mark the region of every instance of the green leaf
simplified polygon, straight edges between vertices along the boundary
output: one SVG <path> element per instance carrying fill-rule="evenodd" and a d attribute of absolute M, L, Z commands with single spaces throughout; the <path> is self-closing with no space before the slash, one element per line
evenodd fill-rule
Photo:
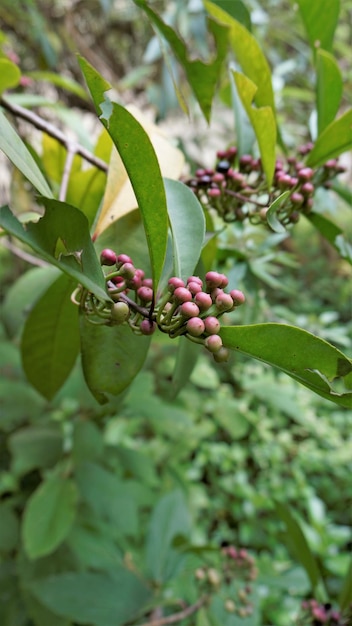
<path fill-rule="evenodd" d="M 188 381 L 196 364 L 200 352 L 199 345 L 190 341 L 184 337 L 180 337 L 177 352 L 175 365 L 172 377 L 170 393 L 171 400 L 175 398 Z"/>
<path fill-rule="evenodd" d="M 135 335 L 128 325 L 109 327 L 102 325 L 93 325 L 82 313 L 80 321 L 80 327 L 82 362 L 84 376 L 89 389 L 99 403 L 103 404 L 109 401 L 109 395 L 116 396 L 128 387 L 143 365 L 146 358 L 151 337 Z"/>
<path fill-rule="evenodd" d="M 284 324 L 266 323 L 242 326 L 223 327 L 219 332 L 225 346 L 238 351 L 279 368 L 293 378 L 319 395 L 342 406 L 352 408 L 352 390 L 341 393 L 336 392 L 330 382 L 347 377 L 352 370 L 352 361 L 336 348 L 327 342 L 302 329 Z"/>
<path fill-rule="evenodd" d="M 38 70 L 34 71 L 28 72 L 26 74 L 35 80 L 48 82 L 77 96 L 81 98 L 82 100 L 87 101 L 88 99 L 86 92 L 80 84 L 71 78 L 63 75 L 48 71 L 43 71 Z"/>
<path fill-rule="evenodd" d="M 10 436 L 8 443 L 9 449 L 12 455 L 11 469 L 18 477 L 30 471 L 37 468 L 49 468 L 55 465 L 59 461 L 63 454 L 63 435 L 60 428 L 54 425 L 49 426 L 31 426 L 20 429 Z"/>
<path fill-rule="evenodd" d="M 142 216 L 148 244 L 154 283 L 156 288 L 161 275 L 165 257 L 167 244 L 168 224 L 166 200 L 165 191 L 159 164 L 154 149 L 146 132 L 133 116 L 122 106 L 109 100 L 106 93 L 111 86 L 101 77 L 95 69 L 82 58 L 79 58 L 80 65 L 93 99 L 98 114 L 100 119 L 110 135 L 120 155 L 129 176 Z"/>
<path fill-rule="evenodd" d="M 312 213 L 306 216 L 307 218 L 315 227 L 330 243 L 338 252 L 342 258 L 352 264 L 352 244 L 345 239 L 344 231 L 335 224 L 322 215 L 316 213 Z"/>
<path fill-rule="evenodd" d="M 307 166 L 313 167 L 317 167 L 324 164 L 328 160 L 338 156 L 352 147 L 352 109 L 349 109 L 337 119 L 327 126 L 319 136 L 313 148 L 309 154 L 306 162 Z"/>
<path fill-rule="evenodd" d="M 77 467 L 75 474 L 77 484 L 81 497 L 90 507 L 101 520 L 109 521 L 114 528 L 127 535 L 132 535 L 136 534 L 138 530 L 137 503 L 131 488 L 131 481 L 125 480 L 121 480 L 117 475 L 97 464 L 92 462 L 86 462 Z"/>
<path fill-rule="evenodd" d="M 21 341 L 21 349 L 23 368 L 30 383 L 47 399 L 51 399 L 64 383 L 70 372 L 78 355 L 79 347 L 78 307 L 71 302 L 70 298 L 73 288 L 72 281 L 62 274 L 49 288 L 45 293 L 36 303 L 29 315 L 25 324 Z"/>
<path fill-rule="evenodd" d="M 90 421 L 82 421 L 75 422 L 74 427 L 72 440 L 72 456 L 75 463 L 98 459 L 102 456 L 104 445 L 102 433 L 94 423 Z"/>
<path fill-rule="evenodd" d="M 134 622 L 138 614 L 148 601 L 150 597 L 150 592 L 134 574 L 122 567 L 117 567 L 108 571 L 102 572 L 88 572 L 66 573 L 41 579 L 29 585 L 29 589 L 40 602 L 57 614 L 67 618 L 79 624 L 97 626 L 122 626 L 128 622 Z"/>
<path fill-rule="evenodd" d="M 275 152 L 276 140 L 276 124 L 272 106 L 263 106 L 256 108 L 251 105 L 257 91 L 257 86 L 247 77 L 237 72 L 233 72 L 236 85 L 240 98 L 253 127 L 257 139 L 260 152 L 263 169 L 266 177 L 268 186 L 270 186 L 274 175 L 276 156 Z"/>
<path fill-rule="evenodd" d="M 0 148 L 5 154 L 30 182 L 39 193 L 49 198 L 53 198 L 52 192 L 42 173 L 26 146 L 12 126 L 8 121 L 3 112 L 0 109 Z"/>
<path fill-rule="evenodd" d="M 98 530 L 94 528 L 87 527 L 85 518 L 80 525 L 76 524 L 72 529 L 66 541 L 68 545 L 76 556 L 84 568 L 91 568 L 97 570 L 106 569 L 121 564 L 122 561 L 121 552 L 112 538 L 107 534 L 104 526 Z"/>
<path fill-rule="evenodd" d="M 269 225 L 274 232 L 281 233 L 286 232 L 285 227 L 281 223 L 276 216 L 277 209 L 281 207 L 285 202 L 285 201 L 291 192 L 287 190 L 280 195 L 270 206 L 266 214 L 266 218 Z"/>
<path fill-rule="evenodd" d="M 44 216 L 36 223 L 29 222 L 25 228 L 6 206 L 0 208 L 0 225 L 4 230 L 32 248 L 38 255 L 67 274 L 77 282 L 81 284 L 102 300 L 109 300 L 105 287 L 105 279 L 90 236 L 88 220 L 79 209 L 63 202 L 42 198 L 43 203 L 46 209 Z"/>
<path fill-rule="evenodd" d="M 341 610 L 343 611 L 348 609 L 352 602 L 352 559 L 345 578 L 342 585 L 341 591 L 339 597 L 339 605 Z"/>
<path fill-rule="evenodd" d="M 331 51 L 335 30 L 337 25 L 340 8 L 340 0 L 298 0 L 298 5 L 305 28 L 307 32 L 310 45 L 314 53 L 318 48 L 322 48 L 326 50 Z"/>
<path fill-rule="evenodd" d="M 338 112 L 343 91 L 343 84 L 341 72 L 335 58 L 327 51 L 320 49 L 317 52 L 317 103 L 318 125 L 318 136 L 334 119 Z"/>
<path fill-rule="evenodd" d="M 11 552 L 17 548 L 19 533 L 19 522 L 17 516 L 9 504 L 4 503 L 0 503 L 0 553 L 7 553 Z M 1 579 L 0 584 L 1 586 Z"/>
<path fill-rule="evenodd" d="M 205 231 L 205 220 L 203 210 L 199 202 L 190 188 L 178 181 L 165 178 L 164 181 L 167 201 L 167 205 L 172 235 L 172 239 L 174 262 L 174 269 L 175 275 L 185 280 L 193 273 L 199 259 L 204 241 Z"/>
<path fill-rule="evenodd" d="M 77 498 L 77 488 L 71 480 L 58 475 L 51 475 L 39 486 L 29 499 L 26 506 L 23 519 L 22 534 L 25 551 L 31 560 L 51 553 L 64 541 L 70 530 L 76 514 Z"/>
<path fill-rule="evenodd" d="M 284 522 L 287 530 L 287 541 L 294 553 L 296 559 L 301 562 L 309 577 L 313 590 L 318 586 L 321 581 L 321 574 L 316 559 L 311 551 L 304 534 L 299 524 L 287 506 L 281 503 L 277 502 L 275 504 L 275 510 L 280 519 Z"/>
<path fill-rule="evenodd" d="M 255 104 L 259 107 L 267 106 L 271 107 L 273 112 L 275 111 L 274 95 L 271 80 L 271 73 L 269 65 L 256 39 L 243 25 L 233 18 L 225 11 L 210 1 L 206 0 L 204 3 L 207 12 L 220 23 L 226 25 L 229 29 L 229 36 L 230 44 L 244 73 L 257 87 L 254 100 Z"/>
<path fill-rule="evenodd" d="M 0 58 L 0 95 L 6 90 L 13 87 L 18 86 L 21 75 L 19 67 L 14 63 L 8 59 Z"/>
<path fill-rule="evenodd" d="M 240 23 L 244 26 L 250 31 L 251 29 L 251 19 L 249 11 L 242 0 L 233 0 L 229 3 L 228 0 L 213 0 L 213 4 L 219 6 L 222 10 L 226 11 L 229 15 Z"/>
<path fill-rule="evenodd" d="M 202 111 L 207 121 L 210 121 L 212 103 L 219 78 L 221 67 L 227 51 L 227 29 L 213 20 L 208 20 L 208 27 L 215 40 L 216 52 L 214 59 L 210 62 L 205 62 L 198 59 L 190 60 L 188 56 L 186 45 L 173 29 L 172 27 L 163 22 L 157 13 L 152 10 L 145 0 L 134 0 L 135 4 L 141 8 L 168 43 L 177 59 L 185 71 L 187 78 Z"/>
<path fill-rule="evenodd" d="M 185 557 L 172 546 L 174 539 L 178 536 L 189 537 L 190 531 L 190 518 L 188 509 L 184 495 L 181 490 L 175 490 L 161 498 L 154 509 L 151 518 L 146 543 L 146 555 L 147 567 L 155 581 L 161 582 L 165 582 L 171 578 L 176 572 Z"/>

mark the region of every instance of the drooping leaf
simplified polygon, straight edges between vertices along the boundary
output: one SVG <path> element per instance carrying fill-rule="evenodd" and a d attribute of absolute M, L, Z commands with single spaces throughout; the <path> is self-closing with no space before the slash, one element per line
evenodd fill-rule
<path fill-rule="evenodd" d="M 319 47 L 331 51 L 335 30 L 337 25 L 340 8 L 340 0 L 299 0 L 297 2 L 305 28 L 307 32 L 310 45 L 314 53 Z"/>
<path fill-rule="evenodd" d="M 324 164 L 327 160 L 335 158 L 352 147 L 352 109 L 349 109 L 342 115 L 327 126 L 319 136 L 307 158 L 306 165 L 312 167 L 317 167 Z"/>
<path fill-rule="evenodd" d="M 75 285 L 67 276 L 61 275 L 35 304 L 26 321 L 21 340 L 21 350 L 23 367 L 29 381 L 45 398 L 51 399 L 64 383 L 70 372 L 78 355 L 79 344 L 78 309 L 71 301 L 70 297 Z"/>
<path fill-rule="evenodd" d="M 287 506 L 279 502 L 275 502 L 275 510 L 280 519 L 284 522 L 287 530 L 287 541 L 289 546 L 293 550 L 295 558 L 301 562 L 309 577 L 313 590 L 317 587 L 321 580 L 321 574 L 316 560 L 309 546 L 305 536 L 298 522 Z"/>
<path fill-rule="evenodd" d="M 23 519 L 22 534 L 25 551 L 31 560 L 51 553 L 61 544 L 68 534 L 76 515 L 77 497 L 77 488 L 71 480 L 58 475 L 52 474 L 34 492 L 29 499 L 26 506 Z"/>
<path fill-rule="evenodd" d="M 128 387 L 143 365 L 147 354 L 151 337 L 135 335 L 127 325 L 108 327 L 104 325 L 94 325 L 89 322 L 84 315 L 81 315 L 80 326 L 82 363 L 85 380 L 91 392 L 100 404 L 106 403 L 109 399 L 109 395 L 116 396 Z"/>
<path fill-rule="evenodd" d="M 254 98 L 255 104 L 259 107 L 270 106 L 275 113 L 274 95 L 271 80 L 271 73 L 269 65 L 256 39 L 240 22 L 236 20 L 228 13 L 210 1 L 206 0 L 204 3 L 207 12 L 220 23 L 226 25 L 229 29 L 229 38 L 230 44 L 242 69 L 245 74 L 257 87 Z"/>
<path fill-rule="evenodd" d="M 53 198 L 52 192 L 40 169 L 22 140 L 7 119 L 3 112 L 0 109 L 0 148 L 5 154 L 30 182 L 39 193 L 49 198 Z"/>
<path fill-rule="evenodd" d="M 29 589 L 42 604 L 61 616 L 83 625 L 90 624 L 94 626 L 122 626 L 128 622 L 132 623 L 150 598 L 150 592 L 133 573 L 121 566 L 102 572 L 70 572 L 56 575 L 36 581 L 29 585 Z"/>
<path fill-rule="evenodd" d="M 316 213 L 310 213 L 307 218 L 315 227 L 330 243 L 337 251 L 343 259 L 352 264 L 352 244 L 346 240 L 343 230 L 324 216 Z"/>
<path fill-rule="evenodd" d="M 18 66 L 14 63 L 8 59 L 0 58 L 0 96 L 7 89 L 12 88 L 18 85 L 21 76 L 21 72 Z"/>
<path fill-rule="evenodd" d="M 169 179 L 164 179 L 168 211 L 172 235 L 172 241 L 174 261 L 174 267 L 175 275 L 185 280 L 193 273 L 199 259 L 204 241 L 205 231 L 205 220 L 203 210 L 199 202 L 190 188 L 180 182 Z"/>
<path fill-rule="evenodd" d="M 208 22 L 208 27 L 215 40 L 216 52 L 214 59 L 207 63 L 199 59 L 190 60 L 188 56 L 186 45 L 171 26 L 167 25 L 160 17 L 157 13 L 152 10 L 145 0 L 134 0 L 135 4 L 141 8 L 168 43 L 177 59 L 185 71 L 187 78 L 202 111 L 207 121 L 210 121 L 212 103 L 215 93 L 215 89 L 219 79 L 220 71 L 227 49 L 227 28 L 211 19 Z"/>
<path fill-rule="evenodd" d="M 318 134 L 319 136 L 325 128 L 334 120 L 339 108 L 343 90 L 343 83 L 340 69 L 334 57 L 327 51 L 320 49 L 317 52 L 317 85 L 316 89 L 317 93 Z"/>
<path fill-rule="evenodd" d="M 0 208 L 0 225 L 4 230 L 32 248 L 38 255 L 67 274 L 77 282 L 81 284 L 102 300 L 109 300 L 105 287 L 104 276 L 90 236 L 88 220 L 79 209 L 63 202 L 42 198 L 43 203 L 46 209 L 44 216 L 36 223 L 29 222 L 25 228 L 6 206 Z"/>
<path fill-rule="evenodd" d="M 184 495 L 181 490 L 176 490 L 162 497 L 157 504 L 151 516 L 149 529 L 146 542 L 146 553 L 147 567 L 154 580 L 160 582 L 164 582 L 174 575 L 183 559 L 183 555 L 173 547 L 173 540 L 178 536 L 188 537 L 190 530 L 190 518 L 188 509 Z"/>
<path fill-rule="evenodd" d="M 159 281 L 162 271 L 166 251 L 168 223 L 165 191 L 158 161 L 153 147 L 147 134 L 137 120 L 122 106 L 108 99 L 106 92 L 110 89 L 109 85 L 87 61 L 80 57 L 80 65 L 90 91 L 98 114 L 103 124 L 109 133 L 118 151 L 126 169 L 132 185 L 142 217 L 146 234 L 151 262 L 154 283 L 156 288 Z"/>
<path fill-rule="evenodd" d="M 285 227 L 281 223 L 276 216 L 276 212 L 278 208 L 282 205 L 290 194 L 289 189 L 280 195 L 270 206 L 266 214 L 266 218 L 269 225 L 273 231 L 278 233 L 282 233 L 286 231 Z"/>
<path fill-rule="evenodd" d="M 263 169 L 266 177 L 268 186 L 272 185 L 271 184 L 275 168 L 276 154 L 275 156 L 276 136 L 276 124 L 272 106 L 263 106 L 255 109 L 252 105 L 257 89 L 256 85 L 247 77 L 237 72 L 233 72 L 234 77 L 238 92 L 244 107 L 253 127 L 257 139 L 260 152 Z"/>
<path fill-rule="evenodd" d="M 223 340 L 224 345 L 231 349 L 237 350 L 280 369 L 319 395 L 342 406 L 352 408 L 352 389 L 347 388 L 346 392 L 339 392 L 334 389 L 335 382 L 341 379 L 347 380 L 348 375 L 352 370 L 352 361 L 336 348 L 324 340 L 302 329 L 284 324 L 270 323 L 239 326 L 223 327 L 219 333 Z"/>
<path fill-rule="evenodd" d="M 95 229 L 95 234 L 99 235 L 116 220 L 133 210 L 137 208 L 138 204 L 130 181 L 122 160 L 115 147 L 111 153 L 107 181 L 102 208 Z M 184 164 L 184 156 L 182 152 L 171 144 L 166 137 L 156 125 L 151 123 L 141 112 L 136 106 L 129 106 L 128 110 L 141 125 L 146 132 L 153 146 L 160 168 L 162 176 L 178 180 L 180 177 Z"/>

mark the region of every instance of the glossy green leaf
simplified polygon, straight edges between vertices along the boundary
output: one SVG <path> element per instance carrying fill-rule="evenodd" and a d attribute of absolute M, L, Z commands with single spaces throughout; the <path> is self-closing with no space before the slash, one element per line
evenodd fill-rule
<path fill-rule="evenodd" d="M 142 217 L 146 234 L 151 262 L 154 284 L 157 285 L 161 275 L 165 257 L 167 242 L 168 222 L 165 191 L 159 164 L 154 149 L 146 132 L 133 116 L 125 108 L 118 104 L 110 101 L 106 93 L 110 89 L 110 85 L 99 75 L 97 71 L 81 57 L 79 61 L 98 114 L 101 120 L 111 137 L 118 151 L 126 169 L 134 191 Z"/>
<path fill-rule="evenodd" d="M 307 218 L 315 227 L 330 243 L 338 252 L 342 258 L 352 264 L 352 244 L 346 240 L 343 230 L 324 216 L 316 213 L 310 213 Z"/>
<path fill-rule="evenodd" d="M 19 67 L 14 63 L 8 59 L 0 58 L 0 95 L 6 90 L 13 87 L 18 86 L 21 75 Z"/>
<path fill-rule="evenodd" d="M 307 166 L 314 167 L 322 165 L 328 160 L 337 157 L 342 153 L 349 150 L 352 146 L 352 109 L 349 109 L 342 115 L 327 126 L 319 136 L 313 148 L 309 154 L 306 162 Z"/>
<path fill-rule="evenodd" d="M 22 364 L 27 377 L 33 386 L 47 399 L 51 399 L 64 383 L 70 372 L 76 360 L 79 350 L 78 307 L 73 304 L 70 298 L 75 285 L 65 275 L 61 275 L 49 288 L 45 293 L 36 303 L 29 315 L 25 324 L 21 340 Z"/>
<path fill-rule="evenodd" d="M 36 598 L 45 606 L 60 616 L 65 617 L 78 624 L 97 626 L 122 626 L 127 623 L 133 623 L 141 610 L 147 603 L 150 598 L 151 593 L 133 573 L 122 567 L 116 567 L 108 571 L 100 572 L 70 572 L 56 575 L 33 582 L 29 588 Z"/>
<path fill-rule="evenodd" d="M 227 28 L 213 20 L 209 20 L 208 27 L 215 40 L 216 52 L 214 59 L 207 63 L 199 59 L 189 60 L 187 49 L 185 44 L 172 27 L 168 25 L 161 19 L 157 13 L 152 10 L 145 0 L 134 0 L 135 3 L 145 12 L 149 19 L 169 44 L 174 54 L 186 73 L 187 79 L 191 87 L 203 113 L 207 121 L 210 121 L 212 103 L 219 78 L 221 67 L 227 51 Z"/>
<path fill-rule="evenodd" d="M 352 370 L 352 361 L 336 348 L 324 340 L 302 329 L 284 324 L 270 323 L 239 326 L 223 327 L 220 332 L 224 345 L 228 347 L 265 362 L 280 369 L 319 395 L 341 406 L 352 407 L 352 389 L 345 392 L 339 392 L 334 389 L 335 383 L 342 379 L 347 380 L 348 375 Z"/>
<path fill-rule="evenodd" d="M 109 327 L 102 325 L 94 325 L 89 322 L 84 315 L 81 315 L 80 326 L 82 363 L 85 380 L 91 392 L 100 404 L 108 402 L 110 395 L 115 396 L 127 388 L 144 364 L 150 343 L 150 337 L 135 335 L 128 325 Z"/>
<path fill-rule="evenodd" d="M 278 516 L 285 524 L 287 531 L 287 543 L 294 553 L 295 558 L 301 562 L 309 577 L 313 590 L 317 587 L 321 579 L 321 574 L 316 560 L 308 544 L 305 536 L 299 524 L 296 519 L 292 514 L 288 507 L 281 503 L 277 502 L 275 504 L 275 510 Z"/>
<path fill-rule="evenodd" d="M 276 137 L 276 124 L 272 106 L 262 106 L 257 108 L 252 106 L 257 90 L 256 85 L 247 77 L 237 72 L 233 72 L 236 85 L 240 98 L 253 127 L 257 139 L 260 152 L 263 169 L 266 177 L 268 186 L 272 185 L 271 184 L 275 168 L 276 154 L 275 155 Z"/>
<path fill-rule="evenodd" d="M 342 585 L 341 591 L 339 597 L 339 606 L 342 611 L 347 610 L 350 606 L 352 602 L 352 558 L 351 562 Z"/>
<path fill-rule="evenodd" d="M 4 230 L 32 248 L 41 257 L 67 274 L 77 282 L 81 284 L 102 300 L 109 300 L 105 287 L 104 276 L 90 236 L 88 220 L 79 209 L 63 202 L 41 198 L 46 210 L 44 215 L 37 223 L 30 222 L 23 226 L 6 205 L 0 208 L 0 225 Z"/>
<path fill-rule="evenodd" d="M 26 506 L 23 519 L 22 534 L 25 551 L 30 559 L 35 559 L 51 553 L 61 544 L 68 534 L 76 515 L 77 499 L 77 488 L 71 480 L 58 475 L 51 475 L 36 489 L 29 499 Z"/>
<path fill-rule="evenodd" d="M 286 232 L 285 227 L 281 223 L 276 216 L 276 212 L 279 207 L 283 204 L 291 192 L 287 190 L 280 195 L 270 206 L 266 214 L 266 218 L 269 225 L 274 232 L 281 233 Z"/>
<path fill-rule="evenodd" d="M 251 29 L 251 20 L 250 13 L 248 9 L 242 0 L 231 0 L 231 3 L 227 0 L 213 0 L 213 4 L 219 6 L 222 10 L 226 11 L 229 15 L 240 23 L 244 26 L 250 31 Z"/>
<path fill-rule="evenodd" d="M 205 231 L 205 220 L 203 210 L 198 200 L 189 187 L 178 181 L 168 179 L 164 179 L 167 202 L 168 213 L 171 227 L 175 275 L 185 280 L 193 273 L 198 262 L 204 241 Z"/>
<path fill-rule="evenodd" d="M 243 71 L 248 78 L 256 85 L 257 89 L 255 93 L 254 102 L 258 107 L 269 106 L 275 111 L 274 97 L 271 79 L 271 73 L 269 65 L 255 37 L 240 23 L 225 11 L 213 3 L 206 0 L 204 3 L 207 12 L 220 23 L 226 25 L 229 29 L 229 36 L 230 44 Z"/>
<path fill-rule="evenodd" d="M 19 476 L 23 475 L 36 468 L 46 469 L 54 466 L 61 458 L 63 454 L 63 434 L 60 427 L 53 425 L 43 426 L 29 426 L 18 430 L 9 437 L 8 446 L 12 456 L 11 468 L 14 473 Z"/>
<path fill-rule="evenodd" d="M 301 16 L 308 35 L 309 43 L 314 53 L 319 47 L 329 51 L 331 50 L 335 31 L 337 25 L 340 8 L 340 0 L 297 0 Z"/>
<path fill-rule="evenodd" d="M 343 89 L 343 84 L 341 72 L 335 58 L 327 51 L 320 49 L 317 52 L 317 85 L 316 89 L 317 93 L 318 134 L 319 136 L 325 128 L 334 120 L 338 112 L 341 100 Z"/>
<path fill-rule="evenodd" d="M 7 119 L 3 112 L 0 109 L 0 148 L 5 154 L 30 182 L 39 193 L 49 198 L 53 198 L 52 192 L 40 169 L 22 140 Z"/>
<path fill-rule="evenodd" d="M 190 530 L 190 518 L 188 509 L 184 495 L 181 490 L 176 490 L 162 497 L 155 507 L 151 516 L 149 529 L 146 542 L 146 555 L 147 567 L 154 580 L 160 582 L 165 582 L 174 575 L 183 559 L 183 555 L 173 547 L 173 540 L 178 536 L 183 536 L 188 537 Z"/>

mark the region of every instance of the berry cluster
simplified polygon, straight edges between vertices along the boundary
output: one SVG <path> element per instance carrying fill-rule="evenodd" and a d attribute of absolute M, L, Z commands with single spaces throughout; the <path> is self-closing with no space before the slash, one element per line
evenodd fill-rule
<path fill-rule="evenodd" d="M 299 623 L 309 626 L 347 626 L 351 623 L 350 621 L 352 614 L 348 616 L 343 616 L 340 611 L 333 609 L 330 603 L 320 604 L 316 599 L 311 599 L 302 602 L 302 608 L 304 612 L 303 621 Z"/>
<path fill-rule="evenodd" d="M 247 219 L 253 224 L 266 223 L 267 219 L 266 214 L 271 204 L 285 191 L 289 191 L 288 196 L 277 209 L 276 214 L 277 219 L 285 226 L 296 223 L 299 219 L 301 213 L 307 214 L 311 211 L 313 204 L 313 196 L 317 187 L 322 186 L 329 188 L 334 177 L 345 170 L 336 159 L 327 161 L 323 166 L 315 170 L 305 166 L 302 159 L 312 149 L 313 144 L 309 143 L 299 148 L 297 156 L 288 157 L 285 162 L 280 159 L 276 160 L 274 179 L 270 189 L 268 189 L 260 158 L 255 158 L 248 154 L 238 157 L 237 148 L 233 146 L 217 152 L 217 162 L 215 168 L 197 169 L 194 177 L 186 182 L 205 207 L 215 209 L 225 222 L 243 221 Z"/>
<path fill-rule="evenodd" d="M 229 586 L 232 580 L 243 581 L 243 586 L 238 589 L 236 593 L 236 597 L 228 597 L 224 602 L 224 607 L 227 612 L 236 614 L 240 617 L 249 617 L 253 612 L 253 605 L 251 599 L 252 588 L 250 582 L 255 580 L 258 574 L 253 557 L 247 553 L 246 549 L 237 549 L 233 546 L 228 546 L 222 549 L 223 562 L 220 569 L 216 569 L 212 567 L 206 567 L 198 568 L 195 572 L 195 577 L 203 592 L 210 594 L 215 591 L 223 584 Z"/>
<path fill-rule="evenodd" d="M 229 284 L 226 275 L 210 270 L 205 276 L 204 282 L 197 276 L 190 276 L 186 282 L 177 277 L 170 278 L 164 294 L 154 294 L 152 278 L 146 278 L 143 270 L 135 268 L 130 257 L 124 254 L 117 255 L 112 249 L 103 249 L 100 258 L 101 265 L 110 268 L 105 277 L 108 294 L 114 303 L 110 304 L 100 301 L 91 293 L 81 288 L 76 291 L 73 297 L 74 302 L 78 304 L 93 324 L 117 325 L 127 323 L 136 334 L 151 335 L 158 328 L 172 338 L 182 335 L 194 342 L 202 344 L 213 356 L 216 362 L 226 362 L 229 357 L 229 350 L 223 346 L 219 331 L 221 326 L 220 318 L 223 314 L 234 310 L 246 300 L 242 291 L 235 289 L 226 294 L 225 289 Z"/>

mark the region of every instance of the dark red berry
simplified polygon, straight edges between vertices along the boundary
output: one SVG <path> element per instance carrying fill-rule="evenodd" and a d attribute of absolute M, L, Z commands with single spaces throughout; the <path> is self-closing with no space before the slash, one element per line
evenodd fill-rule
<path fill-rule="evenodd" d="M 117 258 L 116 254 L 113 250 L 109 249 L 103 249 L 100 255 L 100 261 L 101 265 L 110 266 L 112 266 L 116 264 Z"/>

